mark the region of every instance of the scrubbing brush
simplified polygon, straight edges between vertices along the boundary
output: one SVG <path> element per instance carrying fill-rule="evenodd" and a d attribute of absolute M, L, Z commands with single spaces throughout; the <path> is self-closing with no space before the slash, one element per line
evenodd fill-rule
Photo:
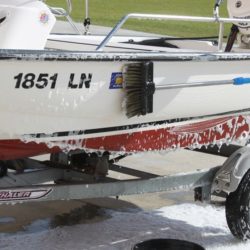
<path fill-rule="evenodd" d="M 153 62 L 149 61 L 147 62 L 126 64 L 125 68 L 124 81 L 124 88 L 126 92 L 127 96 L 126 105 L 126 114 L 128 118 L 135 116 L 145 115 L 153 112 L 153 96 L 156 90 L 185 88 L 194 87 L 216 86 L 221 85 L 233 85 L 238 86 L 248 84 L 250 84 L 250 78 L 240 77 L 224 80 L 218 80 L 197 82 L 175 83 L 171 83 L 160 85 L 155 86 L 153 79 Z"/>
<path fill-rule="evenodd" d="M 153 95 L 155 91 L 155 85 L 153 82 L 153 62 L 145 62 L 141 63 L 134 63 L 126 65 L 125 69 L 124 80 L 124 88 L 126 92 L 126 98 L 127 96 L 126 105 L 126 114 L 128 118 L 135 116 L 145 115 L 153 112 Z"/>

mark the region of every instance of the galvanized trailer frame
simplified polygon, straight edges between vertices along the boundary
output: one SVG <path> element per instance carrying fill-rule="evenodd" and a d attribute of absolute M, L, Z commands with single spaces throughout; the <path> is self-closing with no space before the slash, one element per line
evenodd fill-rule
<path fill-rule="evenodd" d="M 195 194 L 195 200 L 199 200 L 205 202 L 209 202 L 212 194 L 219 196 L 234 191 L 237 186 L 249 168 L 245 163 L 245 158 L 249 159 L 250 149 L 232 145 L 227 146 L 223 145 L 220 151 L 222 155 L 233 159 L 235 155 L 242 154 L 243 164 L 239 163 L 228 166 L 228 159 L 224 165 L 187 173 L 181 173 L 170 175 L 161 176 L 132 168 L 121 166 L 114 163 L 117 162 L 110 159 L 109 170 L 116 173 L 125 174 L 129 178 L 121 180 L 109 177 L 105 177 L 97 180 L 94 175 L 85 173 L 81 170 L 72 168 L 71 164 L 63 166 L 62 161 L 67 162 L 67 154 L 61 153 L 52 156 L 50 161 L 41 161 L 27 158 L 21 160 L 22 170 L 11 170 L 10 164 L 20 165 L 19 160 L 8 163 L 10 169 L 8 170 L 5 163 L 1 162 L 0 167 L 0 173 L 5 173 L 0 178 L 0 204 L 12 202 L 44 201 L 81 199 L 106 197 L 159 192 L 177 190 L 194 190 Z M 200 149 L 200 153 L 218 154 L 218 151 L 212 148 Z M 227 169 L 227 173 L 232 172 L 232 177 L 225 181 L 223 169 Z M 237 171 L 241 170 L 241 177 L 237 172 L 237 177 L 233 177 L 234 171 L 237 166 Z M 227 183 L 234 183 L 234 190 L 227 190 L 231 186 Z"/>
<path fill-rule="evenodd" d="M 110 170 L 128 175 L 133 176 L 133 179 L 119 180 L 107 177 L 100 181 L 96 181 L 93 176 L 84 173 L 78 170 L 57 168 L 57 167 L 48 168 L 46 164 L 35 160 L 25 159 L 25 164 L 29 169 L 21 173 L 9 171 L 6 175 L 0 178 L 0 204 L 12 202 L 44 201 L 95 198 L 136 194 L 149 193 L 176 190 L 187 190 L 196 189 L 200 194 L 195 196 L 204 201 L 209 201 L 210 197 L 211 184 L 219 167 L 217 167 L 207 170 L 202 170 L 188 173 L 171 175 L 164 176 L 160 176 L 129 168 L 114 164 L 110 164 Z"/>

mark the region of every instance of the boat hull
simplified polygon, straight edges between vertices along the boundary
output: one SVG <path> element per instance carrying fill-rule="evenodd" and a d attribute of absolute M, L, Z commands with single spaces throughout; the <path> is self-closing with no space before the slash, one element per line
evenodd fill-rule
<path fill-rule="evenodd" d="M 86 152 L 101 151 L 99 152 L 108 151 L 115 154 L 128 154 L 149 151 L 171 151 L 182 148 L 196 149 L 202 146 L 216 145 L 220 147 L 224 143 L 229 144 L 238 140 L 241 141 L 247 142 L 249 138 L 250 126 L 250 116 L 243 116 L 231 117 L 227 117 L 219 118 L 191 124 L 165 128 L 153 129 L 132 133 L 128 133 L 84 139 L 72 139 L 49 141 L 39 140 L 35 139 L 30 141 L 12 140 L 0 140 L 0 160 L 7 160 L 16 159 L 51 153 L 56 153 L 62 151 L 68 151 L 80 149 L 84 149 Z"/>
<path fill-rule="evenodd" d="M 249 77 L 250 55 L 241 56 L 228 54 L 221 55 L 211 54 L 207 55 L 184 53 L 165 54 L 157 53 L 79 53 L 24 52 L 6 51 L 0 54 L 1 81 L 0 106 L 1 123 L 0 130 L 0 141 L 12 145 L 16 143 L 25 147 L 31 144 L 34 149 L 34 153 L 27 153 L 28 156 L 49 152 L 51 148 L 57 148 L 61 150 L 70 150 L 78 148 L 86 150 L 106 150 L 116 152 L 138 152 L 152 150 L 164 150 L 175 147 L 191 147 L 194 143 L 189 140 L 185 143 L 176 141 L 176 133 L 173 134 L 173 128 L 184 128 L 188 125 L 196 127 L 191 138 L 200 133 L 200 125 L 202 134 L 207 131 L 205 124 L 216 123 L 218 118 L 229 120 L 236 116 L 250 113 L 250 85 L 238 86 L 231 84 L 225 85 L 157 90 L 154 95 L 153 113 L 145 116 L 127 118 L 124 104 L 126 97 L 122 85 L 123 71 L 126 64 L 148 60 L 153 61 L 154 65 L 154 79 L 155 85 L 166 85 L 180 83 L 201 82 L 232 79 L 239 77 Z M 13 153 L 13 157 L 22 157 L 26 154 Z M 210 144 L 212 139 L 205 140 L 199 144 Z M 11 158 L 4 153 L 1 159 Z"/>

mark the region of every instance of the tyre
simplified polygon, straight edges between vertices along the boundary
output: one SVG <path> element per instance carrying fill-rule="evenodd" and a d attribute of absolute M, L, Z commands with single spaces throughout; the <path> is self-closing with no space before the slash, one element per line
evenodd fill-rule
<path fill-rule="evenodd" d="M 243 178 L 235 192 L 230 193 L 226 200 L 226 217 L 228 226 L 230 230 L 235 237 L 239 239 L 244 240 L 250 239 L 250 170 L 248 170 L 248 171 Z"/>

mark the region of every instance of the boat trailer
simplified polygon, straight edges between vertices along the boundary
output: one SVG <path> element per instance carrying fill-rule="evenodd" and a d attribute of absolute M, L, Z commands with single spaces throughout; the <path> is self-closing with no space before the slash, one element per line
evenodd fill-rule
<path fill-rule="evenodd" d="M 126 156 L 120 156 L 114 159 L 105 161 L 108 158 L 100 158 L 102 163 L 108 164 L 108 171 L 114 172 L 118 178 L 108 177 L 107 171 L 102 174 L 98 175 L 91 170 L 91 171 L 74 167 L 77 163 L 70 162 L 69 155 L 62 153 L 52 154 L 49 161 L 41 161 L 28 158 L 19 160 L 2 162 L 0 164 L 0 204 L 11 202 L 46 201 L 97 198 L 112 196 L 117 196 L 157 192 L 177 190 L 195 190 L 195 200 L 203 201 L 209 202 L 212 194 L 220 196 L 224 192 L 233 192 L 237 187 L 236 183 L 234 190 L 225 189 L 229 184 L 225 184 L 225 177 L 221 176 L 225 168 L 229 174 L 227 160 L 224 165 L 205 170 L 198 170 L 194 172 L 161 176 L 132 168 L 122 166 L 115 164 L 118 160 Z M 237 149 L 237 156 L 245 151 L 250 153 L 250 149 L 228 146 L 225 150 L 223 145 L 221 151 L 225 157 L 227 152 L 231 153 Z M 241 174 L 241 179 L 249 168 L 245 166 L 240 169 L 245 169 Z M 120 173 L 130 177 L 129 178 L 120 180 Z M 206 150 L 200 151 L 211 154 L 211 148 Z M 231 168 L 232 173 L 235 169 L 235 164 Z M 72 155 L 78 157 L 81 153 Z M 237 177 L 229 179 L 231 182 Z M 230 158 L 234 157 L 234 152 Z"/>
<path fill-rule="evenodd" d="M 111 159 L 109 154 L 97 155 L 96 153 L 74 152 L 71 154 L 59 153 L 51 154 L 50 160 L 46 161 L 41 161 L 28 158 L 24 159 L 0 162 L 0 204 L 10 204 L 39 201 L 66 200 L 96 198 L 148 193 L 167 191 L 194 190 L 194 199 L 198 201 L 210 203 L 212 196 L 222 197 L 226 199 L 226 216 L 229 227 L 234 236 L 242 240 L 247 240 L 249 231 L 245 226 L 250 224 L 249 212 L 250 192 L 250 147 L 229 146 L 223 145 L 221 151 L 223 156 L 229 156 L 223 165 L 204 170 L 198 170 L 194 172 L 162 176 L 118 165 L 115 163 L 127 155 L 124 155 Z M 210 148 L 203 148 L 198 151 L 211 154 L 218 154 L 218 152 Z M 121 180 L 119 176 L 123 174 L 129 177 Z M 108 175 L 111 171 L 114 174 Z"/>
<path fill-rule="evenodd" d="M 112 196 L 128 195 L 166 191 L 198 188 L 205 191 L 201 197 L 202 200 L 209 200 L 209 188 L 218 169 L 218 167 L 208 170 L 203 170 L 190 173 L 165 176 L 160 176 L 129 168 L 114 164 L 110 164 L 110 170 L 115 172 L 133 176 L 134 179 L 120 180 L 112 178 L 106 177 L 102 180 L 97 180 L 91 175 L 83 173 L 77 170 L 56 168 L 47 168 L 46 164 L 40 163 L 34 160 L 28 159 L 24 162 L 40 168 L 37 170 L 31 170 L 20 173 L 14 173 L 10 172 L 0 179 L 0 203 L 16 202 L 39 201 L 64 200 L 78 199 L 97 198 Z"/>

